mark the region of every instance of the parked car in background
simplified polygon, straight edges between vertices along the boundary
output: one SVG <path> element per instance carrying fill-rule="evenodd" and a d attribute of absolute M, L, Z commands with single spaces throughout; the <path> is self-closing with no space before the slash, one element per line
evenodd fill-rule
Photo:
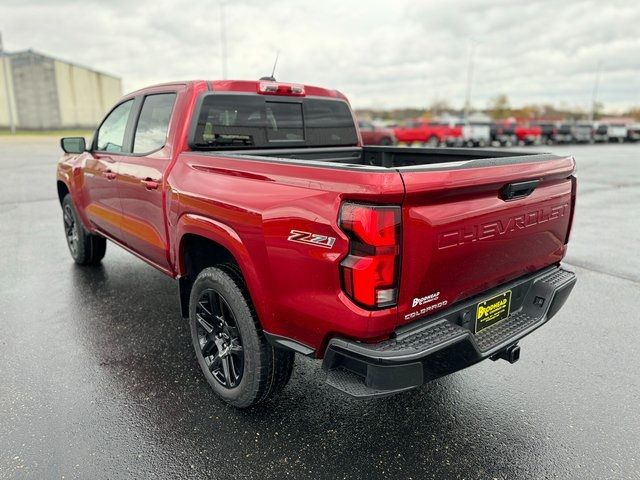
<path fill-rule="evenodd" d="M 625 125 L 615 124 L 599 124 L 595 130 L 594 137 L 594 141 L 600 143 L 616 142 L 621 143 L 627 139 L 628 131 L 627 127 Z"/>
<path fill-rule="evenodd" d="M 458 122 L 454 122 L 442 121 L 441 124 L 445 133 L 445 146 L 464 146 L 465 144 L 463 137 L 463 125 Z"/>
<path fill-rule="evenodd" d="M 454 138 L 454 133 L 447 123 L 434 121 L 430 121 L 423 119 L 414 119 L 406 122 L 393 130 L 395 136 L 398 142 L 409 144 L 418 143 L 423 145 L 432 146 L 445 145 Z"/>
<path fill-rule="evenodd" d="M 515 131 L 515 126 L 512 124 L 507 124 L 503 122 L 495 122 L 491 124 L 490 129 L 491 143 L 494 145 L 507 146 L 511 146 L 517 143 L 517 137 Z"/>
<path fill-rule="evenodd" d="M 576 143 L 593 143 L 594 128 L 592 123 L 580 122 L 582 123 L 575 123 L 571 128 L 572 141 Z"/>
<path fill-rule="evenodd" d="M 541 128 L 535 125 L 529 124 L 523 123 L 525 124 L 516 124 L 514 129 L 519 144 L 528 145 L 532 145 L 541 143 L 541 138 L 542 132 Z"/>
<path fill-rule="evenodd" d="M 640 141 L 640 123 L 634 123 L 636 124 L 631 124 L 627 126 L 627 139 L 625 139 L 629 142 L 636 142 Z"/>
<path fill-rule="evenodd" d="M 621 143 L 625 141 L 627 137 L 628 130 L 626 125 L 610 124 L 608 130 L 609 142 L 617 142 Z"/>
<path fill-rule="evenodd" d="M 514 139 L 516 143 L 523 145 L 529 145 L 541 143 L 541 135 L 542 131 L 541 128 L 535 125 L 527 123 L 519 123 L 511 119 L 507 119 L 501 121 L 495 122 L 502 127 L 503 133 L 507 132 L 511 139 Z M 509 145 L 506 141 L 501 141 L 501 145 Z"/>
<path fill-rule="evenodd" d="M 604 143 L 608 142 L 608 126 L 605 124 L 600 124 L 598 125 L 597 125 L 594 131 L 594 142 L 599 143 Z"/>
<path fill-rule="evenodd" d="M 557 123 L 553 122 L 537 121 L 532 124 L 540 128 L 541 132 L 541 143 L 549 145 L 556 143 L 556 137 L 558 129 Z"/>
<path fill-rule="evenodd" d="M 572 129 L 572 125 L 569 123 L 561 123 L 557 128 L 555 139 L 555 143 L 563 144 L 564 143 L 571 143 L 573 140 Z"/>
<path fill-rule="evenodd" d="M 489 123 L 474 123 L 476 122 L 464 123 L 459 123 L 455 124 L 460 130 L 460 144 L 467 147 L 485 147 L 491 143 L 491 131 Z"/>
<path fill-rule="evenodd" d="M 379 127 L 370 122 L 363 121 L 359 121 L 358 124 L 362 138 L 363 144 L 368 145 L 376 145 L 387 146 L 394 145 L 396 142 L 394 131 L 388 128 Z"/>

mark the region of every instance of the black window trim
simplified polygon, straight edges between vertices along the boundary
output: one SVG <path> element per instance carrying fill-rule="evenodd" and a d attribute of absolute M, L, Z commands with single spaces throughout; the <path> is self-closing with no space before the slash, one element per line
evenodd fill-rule
<path fill-rule="evenodd" d="M 207 97 L 224 95 L 229 96 L 253 96 L 265 99 L 265 102 L 294 103 L 299 103 L 303 105 L 304 99 L 312 99 L 342 102 L 347 105 L 356 131 L 356 138 L 358 133 L 357 121 L 347 101 L 341 98 L 328 97 L 315 95 L 311 96 L 296 97 L 257 94 L 252 92 L 230 91 L 205 91 L 200 94 L 192 111 L 192 116 L 189 128 L 188 139 L 188 145 L 191 150 L 196 151 L 207 151 L 195 146 L 195 137 L 202 105 Z M 304 139 L 303 141 L 291 141 L 287 142 L 287 148 L 304 147 L 314 148 L 345 147 L 353 147 L 357 146 L 357 142 L 352 145 L 337 145 L 309 146 Z M 248 148 L 253 149 L 257 147 L 227 147 L 219 151 L 234 150 L 241 151 Z M 260 149 L 283 148 L 282 142 L 274 142 L 274 146 L 261 146 Z M 304 136 L 306 140 L 306 125 L 303 112 L 303 126 Z"/>

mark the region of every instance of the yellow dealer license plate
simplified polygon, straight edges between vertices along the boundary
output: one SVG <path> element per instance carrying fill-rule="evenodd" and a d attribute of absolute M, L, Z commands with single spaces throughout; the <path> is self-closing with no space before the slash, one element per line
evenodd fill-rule
<path fill-rule="evenodd" d="M 510 311 L 511 293 L 513 293 L 509 290 L 477 304 L 476 310 L 475 333 L 477 333 L 484 329 L 501 321 L 508 317 Z"/>

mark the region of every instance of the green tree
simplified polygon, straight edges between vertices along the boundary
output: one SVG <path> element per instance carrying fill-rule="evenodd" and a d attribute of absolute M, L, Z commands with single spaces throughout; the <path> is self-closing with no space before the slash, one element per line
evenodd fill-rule
<path fill-rule="evenodd" d="M 445 100 L 436 100 L 431 103 L 428 110 L 432 117 L 438 116 L 443 114 L 452 110 L 450 104 Z"/>
<path fill-rule="evenodd" d="M 487 111 L 490 116 L 494 119 L 502 119 L 507 117 L 511 115 L 511 110 L 508 98 L 506 94 L 500 94 L 493 98 L 489 101 Z"/>
<path fill-rule="evenodd" d="M 633 117 L 635 120 L 640 121 L 640 107 L 636 106 L 631 108 L 625 112 L 625 116 Z"/>

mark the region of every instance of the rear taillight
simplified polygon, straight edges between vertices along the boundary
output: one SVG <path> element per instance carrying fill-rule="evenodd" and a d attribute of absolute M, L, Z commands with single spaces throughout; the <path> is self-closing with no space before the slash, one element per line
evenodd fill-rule
<path fill-rule="evenodd" d="M 401 213 L 400 206 L 375 206 L 347 202 L 342 205 L 340 216 L 340 227 L 350 238 L 350 253 L 341 263 L 341 273 L 344 290 L 353 301 L 367 308 L 381 308 L 395 305 L 397 301 L 399 268 Z"/>

